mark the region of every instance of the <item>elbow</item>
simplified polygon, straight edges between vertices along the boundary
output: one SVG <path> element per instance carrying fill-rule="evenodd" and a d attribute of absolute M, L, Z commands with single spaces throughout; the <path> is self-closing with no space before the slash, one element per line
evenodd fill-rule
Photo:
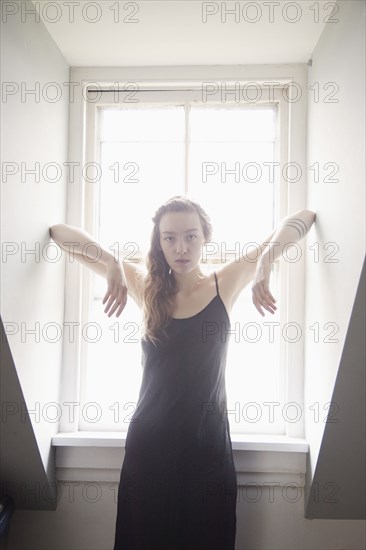
<path fill-rule="evenodd" d="M 50 230 L 53 230 L 59 227 L 63 227 L 65 225 L 61 223 L 58 224 L 55 224 L 51 226 L 50 225 Z"/>
<path fill-rule="evenodd" d="M 53 225 L 49 227 L 49 233 L 52 238 L 57 227 L 57 225 Z"/>
<path fill-rule="evenodd" d="M 55 240 L 56 234 L 57 236 L 57 231 L 63 227 L 65 225 L 63 224 L 55 224 L 49 227 L 49 233 L 51 237 Z"/>
<path fill-rule="evenodd" d="M 316 217 L 316 213 L 313 211 L 306 209 L 301 209 L 303 210 L 299 210 L 286 218 L 285 217 L 286 222 L 289 219 L 300 221 L 305 224 L 306 228 L 306 232 L 308 232 L 312 226 L 314 222 Z"/>
<path fill-rule="evenodd" d="M 308 217 L 312 219 L 312 221 L 314 221 L 316 217 L 316 213 L 314 211 L 308 210 L 304 210 L 304 212 Z"/>
<path fill-rule="evenodd" d="M 285 217 L 286 222 L 289 219 L 299 219 L 303 221 L 306 225 L 309 230 L 316 218 L 316 213 L 313 211 L 307 209 L 303 209 L 296 212 L 295 212 L 286 218 Z"/>
<path fill-rule="evenodd" d="M 303 220 L 306 224 L 309 230 L 315 221 L 316 217 L 316 213 L 313 211 L 305 209 L 305 210 L 302 211 Z"/>

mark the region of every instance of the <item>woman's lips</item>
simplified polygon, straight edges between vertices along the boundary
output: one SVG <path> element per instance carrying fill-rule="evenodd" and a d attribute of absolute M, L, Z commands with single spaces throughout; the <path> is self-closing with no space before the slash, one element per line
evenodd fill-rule
<path fill-rule="evenodd" d="M 191 260 L 187 259 L 185 260 L 176 260 L 175 263 L 181 264 L 185 264 L 189 262 Z"/>

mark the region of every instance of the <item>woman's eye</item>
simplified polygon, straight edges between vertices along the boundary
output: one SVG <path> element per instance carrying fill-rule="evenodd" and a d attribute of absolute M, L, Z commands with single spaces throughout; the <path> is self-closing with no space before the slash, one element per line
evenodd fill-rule
<path fill-rule="evenodd" d="M 191 237 L 193 238 L 189 240 L 193 240 L 197 238 L 197 236 L 193 234 L 192 234 L 187 237 Z M 175 239 L 172 237 L 168 237 L 170 236 L 167 237 L 163 240 L 169 241 Z"/>

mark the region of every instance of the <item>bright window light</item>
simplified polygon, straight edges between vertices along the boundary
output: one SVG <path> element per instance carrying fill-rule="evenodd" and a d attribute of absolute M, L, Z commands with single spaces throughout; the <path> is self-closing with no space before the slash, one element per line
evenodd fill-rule
<path fill-rule="evenodd" d="M 97 148 L 103 174 L 95 207 L 98 236 L 101 245 L 110 249 L 116 242 L 123 256 L 131 252 L 144 256 L 149 248 L 153 216 L 157 208 L 171 196 L 186 193 L 198 200 L 212 219 L 214 231 L 213 239 L 219 251 L 202 267 L 210 272 L 220 267 L 220 261 L 229 260 L 251 242 L 260 242 L 274 230 L 277 180 L 269 166 L 277 160 L 277 111 L 275 105 L 214 105 L 183 102 L 179 104 L 140 104 L 135 107 L 99 106 Z M 280 411 L 285 399 L 285 378 L 280 361 L 277 312 L 262 318 L 252 303 L 250 284 L 241 293 L 231 312 L 231 332 L 226 372 L 227 402 L 231 433 L 285 434 L 285 423 Z M 98 430 L 127 431 L 130 419 L 135 409 L 142 377 L 141 358 L 141 331 L 142 313 L 130 297 L 121 316 L 108 318 L 101 303 L 107 287 L 104 279 L 93 273 L 88 321 L 100 327 L 100 334 L 85 347 L 81 385 L 81 403 L 97 403 L 95 409 L 89 406 L 88 415 L 81 415 L 79 430 Z M 272 267 L 271 291 L 277 299 L 279 292 L 278 263 Z M 89 341 L 93 338 L 91 327 Z"/>

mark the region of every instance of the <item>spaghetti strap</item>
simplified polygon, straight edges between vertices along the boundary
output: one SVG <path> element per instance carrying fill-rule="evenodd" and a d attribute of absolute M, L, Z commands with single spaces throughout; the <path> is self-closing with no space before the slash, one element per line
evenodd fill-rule
<path fill-rule="evenodd" d="M 220 296 L 218 288 L 218 285 L 216 273 L 215 271 L 214 274 L 216 285 L 217 295 Z"/>

